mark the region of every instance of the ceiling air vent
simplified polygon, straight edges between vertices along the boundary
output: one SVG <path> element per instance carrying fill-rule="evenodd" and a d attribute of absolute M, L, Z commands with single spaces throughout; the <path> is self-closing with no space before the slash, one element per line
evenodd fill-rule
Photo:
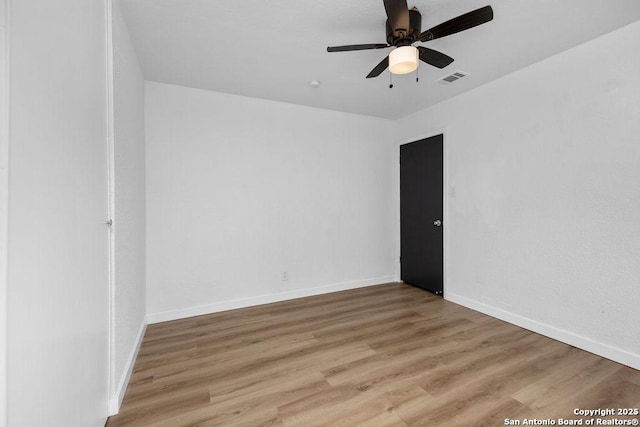
<path fill-rule="evenodd" d="M 457 71 L 441 79 L 436 81 L 436 83 L 447 85 L 452 83 L 464 77 L 469 75 L 470 74 L 462 71 Z"/>

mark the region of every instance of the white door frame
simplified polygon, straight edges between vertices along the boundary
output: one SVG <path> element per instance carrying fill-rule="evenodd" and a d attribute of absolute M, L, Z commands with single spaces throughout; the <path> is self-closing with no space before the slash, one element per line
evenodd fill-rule
<path fill-rule="evenodd" d="M 108 279 L 109 295 L 108 358 L 108 383 L 109 391 L 108 414 L 113 415 L 118 413 L 118 405 L 116 370 L 115 362 L 116 358 L 115 315 L 115 229 L 114 214 L 115 196 L 114 192 L 115 186 L 115 156 L 114 147 L 115 143 L 114 96 L 114 66 L 113 35 L 113 0 L 105 0 L 106 14 L 106 46 L 107 58 L 106 62 L 107 68 L 107 126 L 108 174 L 108 218 L 113 222 L 109 229 L 109 247 L 108 254 L 109 272 Z"/>

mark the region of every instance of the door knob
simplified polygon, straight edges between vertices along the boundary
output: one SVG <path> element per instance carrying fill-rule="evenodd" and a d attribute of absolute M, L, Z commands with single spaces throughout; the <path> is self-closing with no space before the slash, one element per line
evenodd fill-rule
<path fill-rule="evenodd" d="M 438 219 L 433 222 L 434 226 L 440 227 L 442 225 L 442 221 L 439 219 Z"/>

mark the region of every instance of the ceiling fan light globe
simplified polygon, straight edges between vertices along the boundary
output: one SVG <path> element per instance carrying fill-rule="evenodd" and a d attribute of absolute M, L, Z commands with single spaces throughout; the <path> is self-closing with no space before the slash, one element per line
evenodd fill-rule
<path fill-rule="evenodd" d="M 417 69 L 419 57 L 417 48 L 410 46 L 401 46 L 392 51 L 389 56 L 389 69 L 392 74 L 409 74 Z"/>

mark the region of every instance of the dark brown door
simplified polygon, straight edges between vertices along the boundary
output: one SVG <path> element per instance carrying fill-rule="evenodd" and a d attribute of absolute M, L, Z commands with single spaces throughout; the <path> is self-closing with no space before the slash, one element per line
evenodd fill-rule
<path fill-rule="evenodd" d="M 443 293 L 443 134 L 428 138 L 400 146 L 400 197 L 401 249 L 401 280 L 439 295 Z"/>

